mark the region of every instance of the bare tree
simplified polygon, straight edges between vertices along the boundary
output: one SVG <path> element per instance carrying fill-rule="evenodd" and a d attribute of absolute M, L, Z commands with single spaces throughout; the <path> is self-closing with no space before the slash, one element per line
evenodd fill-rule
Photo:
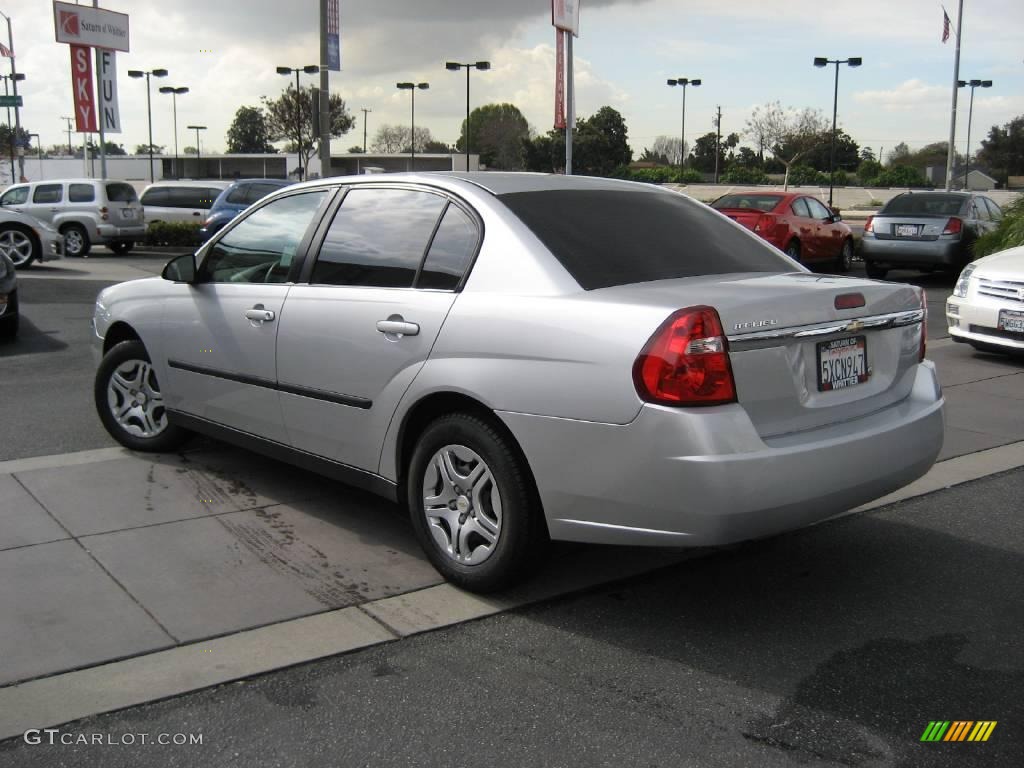
<path fill-rule="evenodd" d="M 410 138 L 410 130 L 408 126 L 383 124 L 378 130 L 374 137 L 371 147 L 372 152 L 385 154 L 406 153 L 411 151 Z M 434 146 L 432 134 L 428 128 L 417 126 L 415 131 L 417 152 L 423 152 L 428 145 Z"/>
<path fill-rule="evenodd" d="M 783 109 L 778 101 L 754 109 L 746 124 L 744 135 L 768 149 L 785 167 L 784 189 L 788 189 L 788 179 L 791 167 L 800 159 L 829 139 L 828 122 L 820 111 L 809 108 L 798 110 L 794 108 Z"/>
<path fill-rule="evenodd" d="M 652 154 L 665 157 L 669 165 L 679 165 L 681 161 L 680 150 L 681 139 L 677 137 L 661 136 L 656 137 L 651 148 Z M 685 145 L 684 149 L 687 153 L 690 149 L 689 145 Z"/>

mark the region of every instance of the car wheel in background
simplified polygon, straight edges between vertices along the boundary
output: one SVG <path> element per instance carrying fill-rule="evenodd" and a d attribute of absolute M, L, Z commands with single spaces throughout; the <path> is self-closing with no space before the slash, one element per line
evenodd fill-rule
<path fill-rule="evenodd" d="M 188 434 L 185 430 L 169 423 L 160 386 L 146 349 L 140 341 L 132 340 L 118 343 L 104 356 L 98 368 L 94 385 L 94 399 L 99 417 L 110 435 L 125 447 L 139 451 L 160 452 L 173 450 L 181 444 Z"/>
<path fill-rule="evenodd" d="M 126 254 L 134 248 L 134 242 L 126 241 L 116 241 L 108 244 L 107 246 L 109 250 L 118 255 Z"/>
<path fill-rule="evenodd" d="M 837 257 L 836 264 L 837 271 L 844 273 L 848 272 L 852 267 L 854 250 L 852 241 L 849 239 L 845 239 Z"/>
<path fill-rule="evenodd" d="M 873 262 L 865 261 L 865 271 L 867 276 L 872 279 L 884 279 L 888 272 L 888 269 L 878 266 Z"/>
<path fill-rule="evenodd" d="M 11 226 L 0 229 L 0 251 L 10 259 L 16 268 L 26 268 L 38 257 L 40 248 L 36 244 L 28 230 L 19 226 Z"/>
<path fill-rule="evenodd" d="M 523 576 L 542 554 L 548 539 L 538 497 L 528 469 L 517 448 L 494 425 L 472 414 L 456 413 L 439 418 L 426 427 L 413 452 L 406 479 L 406 496 L 414 531 L 432 564 L 449 582 L 472 591 L 487 592 L 502 589 Z"/>
<path fill-rule="evenodd" d="M 794 239 L 786 247 L 785 252 L 787 256 L 800 263 L 800 256 L 801 250 L 799 241 Z"/>
<path fill-rule="evenodd" d="M 65 256 L 86 258 L 91 248 L 91 243 L 87 232 L 80 224 L 68 224 L 60 230 L 64 237 Z"/>

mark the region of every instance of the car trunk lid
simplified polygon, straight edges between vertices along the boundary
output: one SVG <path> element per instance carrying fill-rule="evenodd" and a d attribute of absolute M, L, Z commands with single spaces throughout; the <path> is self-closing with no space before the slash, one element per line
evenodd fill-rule
<path fill-rule="evenodd" d="M 758 222 L 763 217 L 763 212 L 759 210 L 747 208 L 724 208 L 719 210 L 719 212 L 750 230 L 753 231 Z"/>

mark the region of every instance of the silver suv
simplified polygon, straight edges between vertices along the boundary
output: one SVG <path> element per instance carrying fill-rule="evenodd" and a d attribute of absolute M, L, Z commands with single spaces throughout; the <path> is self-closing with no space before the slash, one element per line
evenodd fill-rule
<path fill-rule="evenodd" d="M 119 181 L 88 179 L 65 179 L 40 181 L 10 186 L 0 197 L 0 206 L 27 214 L 49 224 L 64 236 L 65 255 L 86 257 L 93 245 L 105 245 L 115 253 L 122 254 L 131 250 L 136 240 L 143 240 L 145 233 L 143 210 L 135 190 L 129 183 Z"/>

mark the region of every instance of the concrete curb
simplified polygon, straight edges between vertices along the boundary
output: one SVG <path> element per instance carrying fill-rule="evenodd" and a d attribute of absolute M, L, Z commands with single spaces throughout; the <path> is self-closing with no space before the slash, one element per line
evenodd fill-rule
<path fill-rule="evenodd" d="M 478 596 L 443 584 L 357 606 L 330 611 L 119 661 L 0 688 L 0 741 L 19 736 L 29 729 L 51 727 L 87 717 L 172 697 L 287 667 L 361 649 L 483 617 L 655 570 L 717 550 L 678 552 L 658 550 L 622 550 L 611 558 L 603 547 L 583 550 L 582 561 L 525 586 L 496 596 Z M 1023 466 L 1024 441 L 938 462 L 927 475 L 904 489 L 851 511 L 863 512 Z M 0 463 L 0 472 L 19 469 L 90 463 L 121 454 L 122 449 L 104 449 L 64 455 Z"/>

